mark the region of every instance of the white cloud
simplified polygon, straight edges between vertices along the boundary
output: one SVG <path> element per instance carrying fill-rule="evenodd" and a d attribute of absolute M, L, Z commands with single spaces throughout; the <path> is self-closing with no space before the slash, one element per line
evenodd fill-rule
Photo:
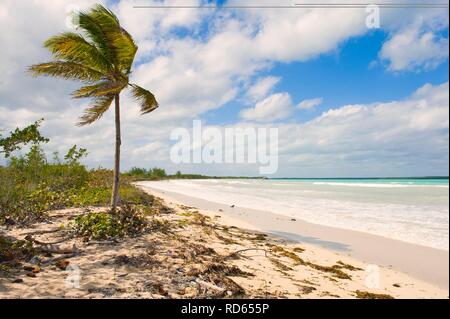
<path fill-rule="evenodd" d="M 402 16 L 395 16 L 389 13 L 386 18 L 389 27 L 390 37 L 383 45 L 379 54 L 380 59 L 388 63 L 388 70 L 393 72 L 402 71 L 428 70 L 436 67 L 448 59 L 448 48 L 449 44 L 448 35 L 444 35 L 443 31 L 448 30 L 448 13 L 443 10 L 429 9 L 412 10 L 408 15 Z"/>
<path fill-rule="evenodd" d="M 259 79 L 248 89 L 247 94 L 248 98 L 252 101 L 254 102 L 263 98 L 267 97 L 267 95 L 271 92 L 273 88 L 281 79 L 280 77 L 271 76 L 267 76 Z"/>
<path fill-rule="evenodd" d="M 304 100 L 297 105 L 298 108 L 301 109 L 313 109 L 317 106 L 318 106 L 323 103 L 323 98 L 313 98 L 315 99 L 310 99 Z"/>
<path fill-rule="evenodd" d="M 291 98 L 289 94 L 284 92 L 285 93 L 279 93 L 273 94 L 261 101 L 256 104 L 254 108 L 250 108 L 242 110 L 240 114 L 241 118 L 245 120 L 263 122 L 271 122 L 279 120 L 284 119 L 289 116 L 292 110 L 293 106 Z"/>
<path fill-rule="evenodd" d="M 194 29 L 200 23 L 207 13 L 207 11 L 202 10 L 150 8 L 135 8 L 134 5 L 163 5 L 162 1 L 154 0 L 143 0 L 139 1 L 133 0 L 122 0 L 112 6 L 113 11 L 115 11 L 124 27 L 139 42 L 139 49 L 136 59 L 140 60 L 159 51 L 162 47 L 174 28 L 187 28 Z M 171 0 L 169 5 L 190 5 L 194 6 L 202 4 L 202 0 Z"/>
<path fill-rule="evenodd" d="M 392 71 L 411 70 L 419 68 L 432 69 L 448 59 L 448 47 L 449 45 L 448 38 L 443 38 L 432 32 L 421 33 L 420 30 L 414 29 L 406 30 L 394 36 L 383 45 L 380 55 L 381 58 L 389 61 L 389 65 L 388 69 Z"/>
<path fill-rule="evenodd" d="M 304 123 L 295 123 L 263 124 L 279 128 L 279 170 L 275 176 L 282 177 L 334 177 L 409 176 L 444 175 L 448 174 L 449 146 L 449 84 L 447 82 L 440 85 L 427 84 L 415 91 L 406 99 L 381 103 L 344 105 L 322 113 L 319 117 Z M 196 171 L 205 172 L 217 171 L 226 175 L 225 170 L 233 175 L 257 176 L 259 164 L 251 165 L 217 165 L 194 166 Z M 245 121 L 228 126 L 237 128 L 260 127 L 258 123 Z"/>
<path fill-rule="evenodd" d="M 353 36 L 364 34 L 367 30 L 365 23 L 366 14 L 364 10 L 358 9 L 333 10 L 327 9 L 280 9 L 262 10 L 257 8 L 251 9 L 239 10 L 238 14 L 247 22 L 260 27 L 256 31 L 249 47 L 258 58 L 285 62 L 294 61 L 305 61 L 309 59 L 336 49 L 341 42 Z M 277 5 L 292 5 L 292 1 L 288 0 L 277 1 Z M 245 3 L 262 5 L 264 2 L 253 0 Z M 240 1 L 232 0 L 230 4 L 240 4 Z M 274 3 L 266 0 L 266 4 Z"/>
<path fill-rule="evenodd" d="M 299 175 L 334 176 L 341 174 L 351 176 L 376 175 L 383 171 L 386 175 L 395 176 L 406 175 L 412 171 L 419 175 L 448 173 L 449 86 L 448 82 L 437 86 L 425 85 L 405 100 L 363 105 L 349 105 L 329 110 L 314 120 L 301 124 L 287 124 L 280 127 L 281 161 L 287 175 L 289 170 L 297 172 Z"/>

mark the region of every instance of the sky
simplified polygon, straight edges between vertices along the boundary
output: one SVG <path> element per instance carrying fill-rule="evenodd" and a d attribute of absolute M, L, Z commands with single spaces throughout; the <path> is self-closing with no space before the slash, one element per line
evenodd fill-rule
<path fill-rule="evenodd" d="M 51 59 L 42 44 L 48 37 L 64 31 L 74 31 L 68 27 L 68 12 L 74 8 L 86 9 L 97 2 L 107 5 L 119 18 L 123 26 L 135 39 L 139 47 L 130 80 L 148 89 L 156 95 L 160 105 L 157 110 L 144 116 L 139 115 L 139 108 L 126 92 L 122 94 L 122 170 L 134 167 L 161 167 L 172 173 L 176 171 L 216 175 L 257 176 L 259 164 L 175 164 L 170 159 L 170 150 L 174 143 L 169 136 L 175 128 L 191 128 L 194 120 L 201 120 L 203 127 L 228 128 L 232 127 L 279 128 L 279 169 L 272 177 L 329 177 L 448 176 L 449 139 L 448 37 L 448 9 L 422 8 L 380 9 L 380 28 L 367 28 L 366 21 L 368 14 L 364 8 L 298 8 L 294 9 L 226 8 L 222 6 L 292 4 L 292 1 L 220 1 L 217 9 L 137 8 L 133 5 L 192 5 L 217 4 L 213 1 L 191 0 L 166 1 L 2 0 L 0 4 L 0 28 L 8 31 L 0 33 L 0 70 L 0 129 L 3 135 L 18 126 L 25 126 L 40 118 L 45 118 L 41 131 L 52 140 L 44 147 L 48 154 L 57 151 L 63 154 L 74 144 L 88 149 L 89 155 L 84 162 L 91 167 L 112 167 L 114 146 L 114 117 L 111 109 L 95 124 L 82 128 L 74 126 L 89 101 L 70 100 L 70 93 L 78 87 L 76 83 L 55 79 L 29 77 L 25 71 L 27 66 Z"/>

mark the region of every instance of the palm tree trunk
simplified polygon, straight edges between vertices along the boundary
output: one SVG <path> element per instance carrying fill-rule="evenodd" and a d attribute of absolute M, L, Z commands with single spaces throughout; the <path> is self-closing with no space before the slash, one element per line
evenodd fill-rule
<path fill-rule="evenodd" d="M 115 153 L 114 175 L 113 186 L 111 201 L 111 207 L 113 212 L 115 212 L 118 204 L 119 198 L 119 191 L 120 169 L 120 154 L 121 138 L 120 115 L 120 103 L 119 94 L 116 94 L 115 99 L 115 126 L 116 130 Z"/>

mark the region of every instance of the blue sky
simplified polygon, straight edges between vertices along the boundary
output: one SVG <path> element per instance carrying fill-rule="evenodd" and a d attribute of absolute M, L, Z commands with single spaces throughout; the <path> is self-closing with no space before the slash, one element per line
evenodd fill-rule
<path fill-rule="evenodd" d="M 314 110 L 299 110 L 293 119 L 300 122 L 308 121 L 316 117 L 326 110 L 349 104 L 381 102 L 403 99 L 407 97 L 418 88 L 428 83 L 437 85 L 448 81 L 448 59 L 437 67 L 426 71 L 402 72 L 394 73 L 388 72 L 382 63 L 376 63 L 381 47 L 389 35 L 381 29 L 367 35 L 348 40 L 334 52 L 322 55 L 311 61 L 303 62 L 277 63 L 263 74 L 281 77 L 281 81 L 277 84 L 276 88 L 290 93 L 294 101 L 301 101 L 319 96 L 323 96 L 323 103 Z M 233 123 L 238 120 L 242 103 L 234 100 L 223 108 L 205 113 L 204 118 L 211 124 Z"/>
<path fill-rule="evenodd" d="M 153 1 L 149 0 L 116 0 L 105 2 L 136 40 L 139 49 L 131 77 L 132 81 L 152 91 L 160 102 L 160 108 L 142 118 L 135 103 L 125 92 L 122 96 L 123 150 L 123 168 L 160 166 L 172 173 L 180 169 L 185 172 L 219 175 L 258 175 L 258 165 L 192 164 L 177 165 L 170 160 L 170 150 L 174 143 L 170 138 L 171 131 L 178 128 L 191 128 L 193 119 L 200 119 L 205 127 L 223 128 L 228 127 L 276 127 L 279 131 L 279 171 L 272 177 L 331 177 L 448 175 L 448 13 L 446 9 L 380 9 L 380 28 L 369 29 L 366 23 L 368 13 L 363 9 L 134 9 L 135 4 L 200 5 L 208 2 L 200 0 Z M 44 148 L 49 154 L 55 150 L 63 153 L 74 144 L 89 149 L 88 166 L 111 167 L 114 137 L 113 114 L 110 110 L 96 124 L 81 128 L 74 125 L 89 101 L 74 101 L 68 97 L 78 84 L 52 79 L 34 79 L 24 75 L 25 66 L 50 59 L 49 54 L 42 47 L 42 43 L 50 36 L 63 31 L 76 31 L 67 24 L 68 13 L 74 9 L 87 9 L 98 0 L 25 1 L 4 0 L 0 4 L 0 26 L 9 31 L 0 35 L 0 41 L 5 44 L 0 53 L 0 71 L 8 81 L 0 82 L 0 129 L 7 131 L 45 117 L 43 131 L 52 141 Z M 246 4 L 274 4 L 271 0 L 247 0 Z M 228 0 L 219 3 L 243 5 L 243 1 Z M 290 0 L 281 0 L 275 4 L 290 4 Z"/>

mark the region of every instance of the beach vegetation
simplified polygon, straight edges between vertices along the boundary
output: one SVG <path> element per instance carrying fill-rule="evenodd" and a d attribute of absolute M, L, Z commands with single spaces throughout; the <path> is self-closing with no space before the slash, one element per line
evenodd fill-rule
<path fill-rule="evenodd" d="M 198 174 L 184 173 L 178 170 L 175 174 L 171 174 L 167 173 L 164 169 L 155 167 L 149 169 L 138 167 L 134 167 L 125 173 L 123 174 L 136 181 L 143 181 L 147 180 L 151 181 L 154 180 L 177 179 L 265 179 L 265 177 L 261 177 L 229 176 L 211 176 Z"/>
<path fill-rule="evenodd" d="M 43 118 L 22 129 L 18 128 L 8 134 L 10 135 L 4 138 L 0 133 L 0 154 L 7 158 L 15 151 L 28 144 L 32 144 L 35 145 L 41 143 L 46 143 L 50 140 L 40 134 L 39 128 L 43 120 Z"/>
<path fill-rule="evenodd" d="M 36 127 L 31 130 L 36 139 L 23 155 L 20 151 L 24 144 L 16 144 L 13 150 L 20 154 L 10 153 L 6 166 L 0 168 L 0 224 L 12 225 L 16 224 L 23 225 L 44 220 L 47 216 L 47 212 L 51 210 L 74 207 L 106 206 L 110 204 L 113 172 L 107 169 L 100 169 L 90 170 L 80 162 L 87 156 L 87 150 L 73 145 L 61 159 L 57 153 L 53 153 L 53 158 L 49 161 L 39 141 L 48 141 L 37 129 L 40 122 L 36 122 Z M 130 179 L 124 175 L 119 191 L 123 205 L 141 205 L 147 214 L 155 214 L 161 211 L 165 211 L 163 205 L 152 196 L 133 186 Z M 17 129 L 10 134 L 18 136 L 23 130 L 30 131 L 29 126 L 24 129 Z M 5 140 L 11 140 L 9 135 Z M 28 136 L 25 140 L 29 140 Z"/>
<path fill-rule="evenodd" d="M 156 168 L 158 167 L 148 169 L 142 168 L 134 167 L 124 174 L 134 180 L 159 180 L 164 179 L 168 177 L 165 170 L 161 168 Z"/>
<path fill-rule="evenodd" d="M 86 240 L 100 240 L 125 237 L 126 236 L 135 236 L 142 233 L 147 228 L 148 224 L 143 211 L 135 206 L 123 206 L 113 212 L 109 211 L 99 212 L 89 212 L 89 213 L 76 216 L 73 223 L 73 227 L 77 235 L 84 238 Z"/>

